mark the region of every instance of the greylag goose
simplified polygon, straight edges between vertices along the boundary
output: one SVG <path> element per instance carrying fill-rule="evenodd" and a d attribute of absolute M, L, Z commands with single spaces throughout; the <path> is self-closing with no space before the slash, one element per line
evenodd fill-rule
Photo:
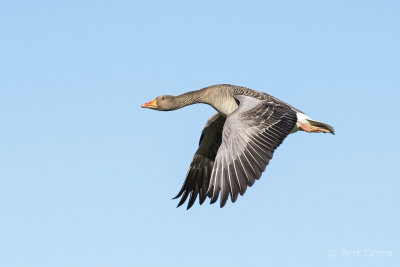
<path fill-rule="evenodd" d="M 187 207 L 188 210 L 194 203 L 198 195 L 200 205 L 204 202 L 207 197 L 211 199 L 210 203 L 216 202 L 220 194 L 220 208 L 225 205 L 230 194 L 232 203 L 236 201 L 239 194 L 243 196 L 248 186 L 252 186 L 261 176 L 272 157 L 275 150 L 289 134 L 298 131 L 328 133 L 334 134 L 333 126 L 313 120 L 301 111 L 282 101 L 265 93 L 239 86 L 224 84 L 207 87 L 196 91 L 189 92 L 178 96 L 162 95 L 151 101 L 142 105 L 143 108 L 165 111 L 175 110 L 191 104 L 202 103 L 210 105 L 218 112 L 208 120 L 202 132 L 197 150 L 191 163 L 182 187 L 175 199 L 181 197 L 177 207 L 182 205 L 190 195 Z"/>

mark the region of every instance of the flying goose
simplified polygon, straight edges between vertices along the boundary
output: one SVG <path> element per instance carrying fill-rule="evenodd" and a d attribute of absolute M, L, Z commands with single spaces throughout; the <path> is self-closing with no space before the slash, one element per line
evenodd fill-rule
<path fill-rule="evenodd" d="M 282 101 L 270 95 L 244 87 L 226 84 L 221 84 L 208 87 L 195 91 L 188 92 L 178 96 L 162 95 L 149 102 L 142 105 L 143 108 L 165 111 L 175 110 L 191 104 L 202 103 L 209 104 L 218 112 L 208 120 L 202 132 L 197 150 L 191 163 L 182 188 L 174 199 L 181 197 L 178 207 L 184 203 L 190 194 L 187 209 L 191 208 L 198 196 L 201 205 L 207 197 L 211 199 L 210 203 L 216 202 L 220 194 L 220 208 L 225 205 L 230 194 L 232 203 L 237 200 L 238 194 L 243 195 L 248 186 L 252 186 L 261 176 L 272 157 L 275 150 L 289 134 L 298 131 L 329 133 L 334 134 L 333 126 L 313 120 L 301 111 Z"/>

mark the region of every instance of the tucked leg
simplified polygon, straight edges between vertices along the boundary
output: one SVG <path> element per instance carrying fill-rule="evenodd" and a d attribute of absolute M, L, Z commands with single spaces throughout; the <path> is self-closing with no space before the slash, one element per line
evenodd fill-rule
<path fill-rule="evenodd" d="M 329 133 L 330 131 L 326 129 L 320 127 L 314 126 L 310 124 L 302 124 L 301 126 L 300 124 L 300 128 L 304 131 L 309 132 L 316 132 Z"/>

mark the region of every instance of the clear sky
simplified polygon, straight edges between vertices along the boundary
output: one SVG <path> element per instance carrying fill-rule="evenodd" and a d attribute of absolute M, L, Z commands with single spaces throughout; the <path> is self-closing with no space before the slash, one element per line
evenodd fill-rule
<path fill-rule="evenodd" d="M 1 0 L 0 9 L 0 266 L 322 266 L 400 266 L 400 174 L 399 168 L 400 30 L 400 1 L 76 1 L 15 1 Z M 297 133 L 289 136 L 277 151 L 262 178 L 233 204 L 229 202 L 222 210 L 218 205 L 196 204 L 188 211 L 171 198 L 179 191 L 206 121 L 215 111 L 207 105 L 194 105 L 171 113 L 141 109 L 140 105 L 162 94 L 178 94 L 219 83 L 229 83 L 248 87 L 269 93 L 304 111 L 313 118 L 334 125 L 337 135 Z"/>

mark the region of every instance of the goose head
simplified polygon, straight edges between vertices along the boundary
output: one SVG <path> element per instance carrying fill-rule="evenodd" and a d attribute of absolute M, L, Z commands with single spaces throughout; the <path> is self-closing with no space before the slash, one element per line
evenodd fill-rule
<path fill-rule="evenodd" d="M 177 109 L 181 107 L 177 102 L 174 96 L 168 95 L 162 95 L 149 102 L 142 105 L 141 106 L 142 108 L 146 108 L 163 111 L 168 111 Z"/>

